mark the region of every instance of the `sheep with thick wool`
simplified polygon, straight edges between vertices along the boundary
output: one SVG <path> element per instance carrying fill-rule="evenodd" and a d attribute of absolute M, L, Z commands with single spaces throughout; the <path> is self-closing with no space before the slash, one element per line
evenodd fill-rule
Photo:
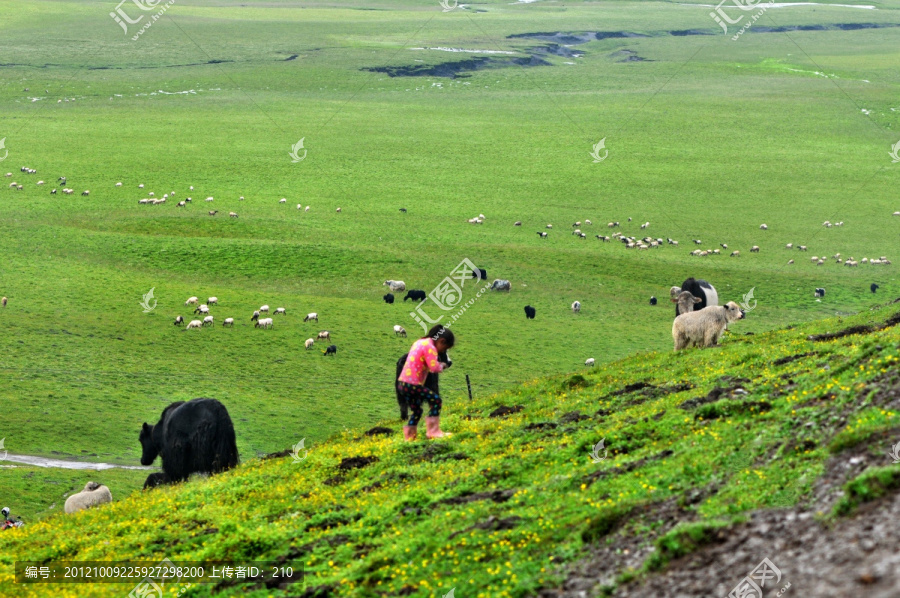
<path fill-rule="evenodd" d="M 85 485 L 83 490 L 67 498 L 64 508 L 65 513 L 69 514 L 98 505 L 112 502 L 112 498 L 111 493 L 107 486 L 91 481 Z"/>
<path fill-rule="evenodd" d="M 734 302 L 729 302 L 723 306 L 710 306 L 700 310 L 682 314 L 675 318 L 672 330 L 675 352 L 690 346 L 705 347 L 712 347 L 717 345 L 723 335 L 728 323 L 743 319 L 745 315 L 742 309 Z"/>

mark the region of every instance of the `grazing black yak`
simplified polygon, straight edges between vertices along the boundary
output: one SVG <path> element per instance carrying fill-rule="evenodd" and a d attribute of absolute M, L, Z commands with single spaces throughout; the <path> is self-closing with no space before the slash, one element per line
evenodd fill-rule
<path fill-rule="evenodd" d="M 535 308 L 529 305 L 524 307 L 525 314 L 527 319 L 534 319 L 536 314 L 536 312 Z"/>
<path fill-rule="evenodd" d="M 143 449 L 141 465 L 150 466 L 158 454 L 161 458 L 164 478 L 153 478 L 158 482 L 178 482 L 186 479 L 193 473 L 215 473 L 235 467 L 239 462 L 233 425 L 226 409 L 218 400 L 207 398 L 199 398 L 186 402 L 175 402 L 166 407 L 156 425 L 143 424 L 139 439 Z"/>
<path fill-rule="evenodd" d="M 329 345 L 323 353 L 323 355 L 336 355 L 337 348 L 336 345 L 332 344 L 333 345 Z"/>
<path fill-rule="evenodd" d="M 472 278 L 477 279 L 486 280 L 487 276 L 486 269 L 476 268 L 472 273 Z"/>
<path fill-rule="evenodd" d="M 414 301 L 422 301 L 426 299 L 426 292 L 423 290 L 409 290 L 407 294 L 404 298 L 404 303 L 407 299 L 411 299 Z"/>
<path fill-rule="evenodd" d="M 872 293 L 876 293 L 877 289 L 880 288 L 878 284 L 874 283 L 873 283 L 870 285 L 870 289 Z"/>
<path fill-rule="evenodd" d="M 409 418 L 408 413 L 408 406 L 402 398 L 396 384 L 401 374 L 408 357 L 408 352 L 398 359 L 396 366 L 396 375 L 394 379 L 394 385 L 401 416 L 401 420 L 405 421 Z M 438 374 L 429 372 L 427 375 L 424 386 L 439 396 L 439 385 Z M 445 351 L 438 353 L 438 361 L 445 364 L 449 363 L 449 359 Z"/>
<path fill-rule="evenodd" d="M 384 302 L 388 304 L 393 304 L 395 299 L 394 295 L 392 293 L 388 293 L 383 296 L 383 298 Z"/>

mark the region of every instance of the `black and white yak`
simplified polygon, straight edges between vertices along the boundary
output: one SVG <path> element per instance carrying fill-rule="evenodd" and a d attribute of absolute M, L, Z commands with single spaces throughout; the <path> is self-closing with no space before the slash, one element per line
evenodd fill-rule
<path fill-rule="evenodd" d="M 691 277 L 685 280 L 680 287 L 671 287 L 672 302 L 676 302 L 676 317 L 680 314 L 676 298 L 679 293 L 684 291 L 688 291 L 695 297 L 701 300 L 693 310 L 698 311 L 706 307 L 718 305 L 718 295 L 715 289 L 711 284 L 704 280 Z"/>

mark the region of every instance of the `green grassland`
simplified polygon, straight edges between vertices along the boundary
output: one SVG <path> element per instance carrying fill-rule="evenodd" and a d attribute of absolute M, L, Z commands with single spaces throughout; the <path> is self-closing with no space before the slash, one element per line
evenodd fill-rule
<path fill-rule="evenodd" d="M 120 584 L 13 585 L 13 561 L 192 561 L 280 561 L 305 570 L 304 585 L 268 586 L 169 584 L 170 595 L 301 595 L 380 596 L 444 596 L 454 587 L 458 596 L 534 596 L 538 588 L 557 586 L 568 565 L 596 547 L 631 537 L 657 548 L 641 566 L 610 570 L 607 590 L 666 568 L 667 562 L 699 548 L 710 530 L 741 521 L 752 510 L 813 502 L 812 490 L 829 456 L 898 430 L 898 413 L 886 403 L 900 356 L 900 312 L 894 304 L 848 318 L 836 318 L 750 336 L 731 336 L 722 347 L 699 353 L 646 352 L 578 374 L 535 379 L 491 397 L 481 398 L 444 418 L 454 436 L 440 441 L 404 442 L 395 423 L 387 435 L 366 436 L 360 427 L 316 445 L 298 463 L 291 457 L 248 460 L 232 471 L 206 479 L 131 495 L 106 506 L 70 516 L 55 517 L 0 535 L 0 582 L 8 596 L 122 595 L 131 589 Z M 868 471 L 850 484 L 845 502 L 818 516 L 835 521 L 896 485 L 897 468 L 884 453 L 884 468 Z M 657 509 L 673 500 L 694 517 L 690 523 L 662 533 Z M 863 325 L 874 331 L 815 343 L 808 336 Z M 716 399 L 707 396 L 715 387 L 732 389 Z M 591 450 L 602 438 L 605 447 L 592 462 Z M 497 418 L 495 408 L 509 407 L 512 414 Z"/>
<path fill-rule="evenodd" d="M 812 266 L 809 255 L 898 256 L 897 169 L 887 156 L 897 129 L 897 28 L 745 34 L 737 43 L 722 35 L 674 36 L 655 33 L 694 28 L 718 32 L 706 8 L 659 2 L 485 3 L 443 14 L 436 2 L 241 3 L 180 0 L 135 43 L 107 16 L 116 3 L 0 1 L 0 133 L 9 152 L 0 169 L 14 174 L 0 186 L 0 293 L 11 300 L 0 313 L 0 436 L 10 452 L 136 464 L 139 428 L 172 401 L 208 395 L 225 403 L 235 423 L 241 455 L 246 461 L 306 439 L 314 447 L 345 428 L 360 429 L 397 415 L 391 385 L 394 361 L 412 341 L 393 336 L 394 323 L 416 332 L 407 305 L 381 303 L 388 277 L 428 292 L 464 258 L 513 283 L 512 293 L 483 295 L 455 325 L 454 368 L 442 378 L 448 416 L 469 410 L 464 374 L 470 374 L 477 401 L 534 378 L 577 370 L 588 356 L 607 363 L 640 352 L 670 350 L 672 309 L 665 301 L 668 287 L 694 275 L 714 282 L 724 300 L 738 300 L 753 287 L 758 306 L 734 333 L 759 332 L 869 307 L 871 281 L 892 297 L 899 294 L 895 266 Z M 470 56 L 411 47 L 452 47 L 520 52 L 542 42 L 506 36 L 532 32 L 620 30 L 653 33 L 651 37 L 594 41 L 576 47 L 582 58 L 545 57 L 551 66 L 492 68 L 457 78 L 388 76 L 365 68 L 450 62 Z M 0 474 L 0 500 L 33 521 L 58 512 L 63 496 L 99 474 L 17 469 Z M 878 4 L 878 10 L 818 7 L 771 9 L 760 25 L 898 22 L 894 4 Z M 235 328 L 181 332 L 170 323 L 189 295 L 220 297 L 214 318 L 236 317 Z M 641 234 L 637 224 L 650 220 L 649 235 L 679 239 L 680 247 L 638 252 L 595 240 L 609 220 L 621 221 L 624 234 Z M 289 310 L 270 331 L 253 330 L 248 317 L 262 303 Z M 692 237 L 742 250 L 742 257 L 689 257 Z M 142 484 L 144 472 L 115 472 L 101 476 L 123 498 Z M 148 191 L 186 196 L 194 185 L 190 207 L 137 205 Z M 337 357 L 304 350 L 302 342 L 323 328 L 332 331 Z M 588 152 L 604 136 L 610 157 L 595 165 Z M 49 188 L 63 174 L 76 194 L 49 195 Z M 309 154 L 293 165 L 287 151 L 302 137 Z M 151 287 L 159 304 L 144 314 L 138 302 Z M 587 241 L 570 236 L 570 224 L 587 219 Z M 809 253 L 785 251 L 787 242 L 809 245 Z M 647 60 L 619 62 L 623 48 Z M 549 222 L 555 227 L 546 241 L 534 234 Z M 522 307 L 536 306 L 538 319 L 525 321 Z M 812 288 L 827 287 L 826 300 L 815 303 Z M 320 324 L 301 323 L 310 310 L 320 313 Z M 478 227 L 464 221 L 481 212 L 487 219 Z M 842 228 L 823 229 L 823 220 L 847 222 Z M 576 298 L 584 304 L 580 315 L 568 310 Z"/>

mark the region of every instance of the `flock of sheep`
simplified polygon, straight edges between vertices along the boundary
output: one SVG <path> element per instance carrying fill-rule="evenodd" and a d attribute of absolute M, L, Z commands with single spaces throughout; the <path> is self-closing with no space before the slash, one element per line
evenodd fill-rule
<path fill-rule="evenodd" d="M 191 296 L 185 301 L 184 306 L 196 306 L 193 313 L 204 316 L 202 321 L 195 319 L 190 321 L 183 330 L 200 329 L 214 325 L 214 317 L 210 312 L 210 305 L 218 305 L 218 298 L 214 296 L 209 297 L 206 303 L 200 304 L 198 296 Z M 274 319 L 270 317 L 259 317 L 263 314 L 269 314 L 270 306 L 266 304 L 253 312 L 250 321 L 255 322 L 254 328 L 271 329 L 274 325 Z M 304 344 L 306 349 L 310 349 L 314 346 L 315 340 L 330 340 L 330 331 L 324 330 L 318 333 L 316 339 L 310 338 L 306 340 Z M 304 322 L 314 321 L 318 323 L 318 313 L 312 311 L 304 318 Z M 183 316 L 179 315 L 174 318 L 173 326 L 185 326 L 185 320 Z M 222 327 L 234 327 L 234 321 L 233 316 L 223 319 Z M 336 354 L 336 345 L 330 345 L 323 354 L 332 355 Z M 287 315 L 285 307 L 279 307 L 274 310 L 274 315 Z"/>

